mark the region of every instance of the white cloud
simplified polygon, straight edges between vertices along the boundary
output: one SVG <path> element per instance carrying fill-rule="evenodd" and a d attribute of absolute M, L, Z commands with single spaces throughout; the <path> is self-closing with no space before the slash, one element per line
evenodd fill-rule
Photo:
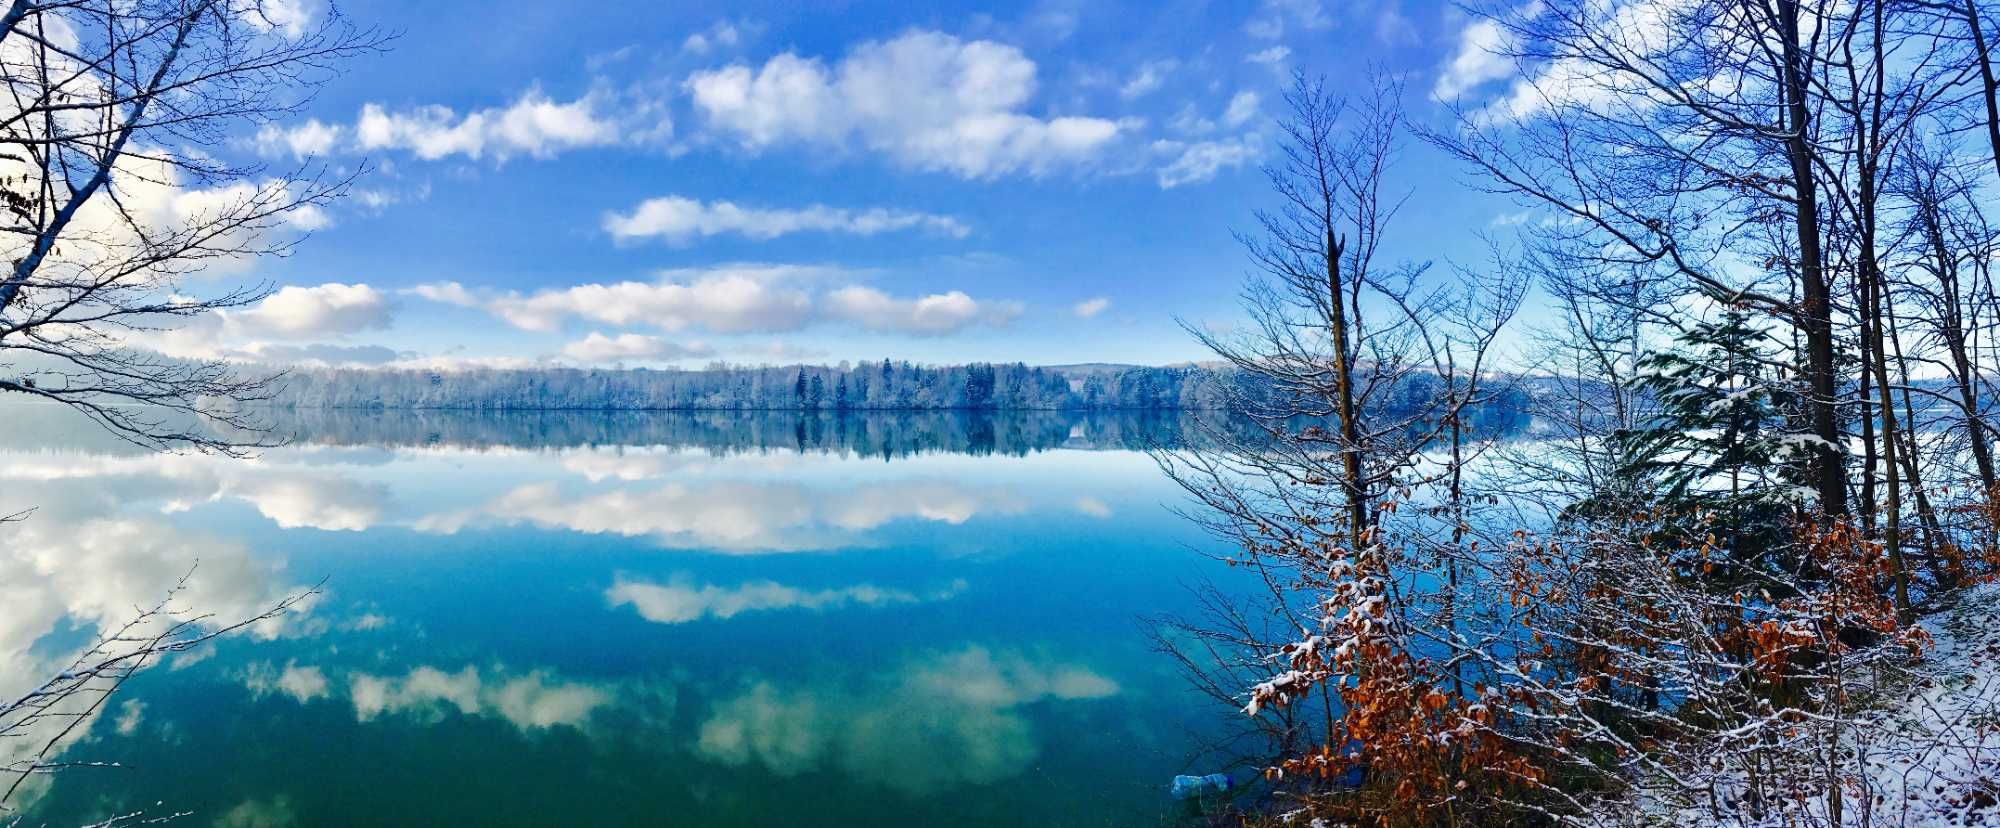
<path fill-rule="evenodd" d="M 977 324 L 1005 325 L 1023 311 L 1018 302 L 981 303 L 959 290 L 912 299 L 898 299 L 872 288 L 851 285 L 828 295 L 828 312 L 834 317 L 853 322 L 870 331 L 901 333 L 920 336 L 938 336 L 955 333 Z"/>
<path fill-rule="evenodd" d="M 289 153 L 295 160 L 313 156 L 323 156 L 333 152 L 344 133 L 344 127 L 324 123 L 315 118 L 289 128 L 274 124 L 264 124 L 255 136 L 255 145 L 260 153 L 270 157 Z"/>
<path fill-rule="evenodd" d="M 561 352 L 563 356 L 585 363 L 601 363 L 628 360 L 671 360 L 713 356 L 713 349 L 700 343 L 681 345 L 656 337 L 630 333 L 609 336 L 593 331 L 583 339 L 567 343 Z"/>
<path fill-rule="evenodd" d="M 682 51 L 697 55 L 705 55 L 713 49 L 734 47 L 739 41 L 740 33 L 737 27 L 728 21 L 719 21 L 707 30 L 690 34 L 682 43 Z"/>
<path fill-rule="evenodd" d="M 1284 35 L 1288 25 L 1294 25 L 1307 30 L 1321 30 L 1331 27 L 1333 22 L 1320 5 L 1320 0 L 1264 0 L 1260 12 L 1245 23 L 1244 31 L 1253 37 L 1274 40 Z"/>
<path fill-rule="evenodd" d="M 512 292 L 481 298 L 456 283 L 421 286 L 415 292 L 457 304 L 468 304 L 488 310 L 519 329 L 554 332 L 571 317 L 619 326 L 643 325 L 670 332 L 696 327 L 723 333 L 794 331 L 804 326 L 813 315 L 809 292 L 790 283 L 813 273 L 814 269 L 783 266 L 735 265 L 696 271 L 671 271 L 655 282 L 594 283 L 524 295 Z"/>
<path fill-rule="evenodd" d="M 277 178 L 257 182 L 240 180 L 208 188 L 176 188 L 158 209 L 159 217 L 156 227 L 209 225 L 224 216 L 244 216 L 246 207 L 262 204 L 274 209 L 277 205 L 294 203 L 299 196 L 291 190 L 293 184 Z M 281 229 L 308 232 L 330 226 L 332 220 L 318 204 L 306 203 L 287 209 L 278 221 L 259 224 L 263 231 Z M 207 240 L 207 250 L 250 250 L 262 232 L 239 232 Z M 119 197 L 124 209 L 130 210 L 147 200 L 143 197 L 126 194 Z M 229 257 L 232 263 L 246 265 L 255 257 L 238 253 Z"/>
<path fill-rule="evenodd" d="M 1036 92 L 1036 66 L 1018 48 L 989 41 L 966 41 L 938 32 L 913 31 L 888 41 L 870 41 L 858 45 L 834 65 L 786 52 L 757 67 L 738 64 L 692 74 L 684 84 L 712 130 L 728 135 L 747 151 L 788 144 L 841 148 L 858 144 L 911 168 L 981 179 L 1016 173 L 1035 175 L 1092 162 L 1122 130 L 1119 121 L 1083 116 L 1040 117 L 1023 111 Z"/>
<path fill-rule="evenodd" d="M 1474 114 L 1476 119 L 1487 122 L 1507 122 L 1532 118 L 1551 106 L 1579 106 L 1617 117 L 1628 117 L 1636 110 L 1643 111 L 1658 104 L 1662 94 L 1631 74 L 1611 70 L 1595 61 L 1569 56 L 1541 62 L 1532 73 L 1515 79 L 1506 91 Z M 1701 16 L 1703 8 L 1689 0 L 1636 0 L 1605 9 L 1588 36 L 1611 45 L 1607 47 L 1641 61 L 1657 59 L 1674 49 L 1687 47 L 1673 39 L 1676 32 L 1704 31 L 1707 21 L 1688 18 Z M 1531 18 L 1541 13 L 1541 0 L 1531 0 L 1510 13 L 1517 18 Z M 1711 77 L 1709 83 L 1724 82 Z"/>
<path fill-rule="evenodd" d="M 393 308 L 387 295 L 365 284 L 325 283 L 314 287 L 286 286 L 247 310 L 220 312 L 230 332 L 253 336 L 293 339 L 344 335 L 371 329 L 387 328 L 393 317 Z"/>
<path fill-rule="evenodd" d="M 1469 24 L 1459 33 L 1459 42 L 1453 55 L 1440 72 L 1432 91 L 1433 98 L 1445 101 L 1454 100 L 1487 83 L 1511 75 L 1515 69 L 1515 63 L 1503 53 L 1512 48 L 1512 38 L 1499 22 L 1491 19 L 1478 19 Z"/>
<path fill-rule="evenodd" d="M 263 342 L 253 342 L 225 356 L 275 365 L 303 365 L 326 366 L 379 365 L 400 359 L 402 354 L 394 349 L 379 345 L 340 345 L 319 343 L 302 345 L 288 345 Z"/>
<path fill-rule="evenodd" d="M 1275 45 L 1258 51 L 1246 56 L 1245 61 L 1262 65 L 1275 71 L 1282 71 L 1286 61 L 1292 52 L 1289 48 L 1281 45 Z"/>
<path fill-rule="evenodd" d="M 729 619 L 741 613 L 799 609 L 821 611 L 854 605 L 872 607 L 949 600 L 965 587 L 962 581 L 945 590 L 923 595 L 905 590 L 882 588 L 867 584 L 827 589 L 802 589 L 767 580 L 749 582 L 733 587 L 692 584 L 681 578 L 665 584 L 628 579 L 620 575 L 605 592 L 606 603 L 613 608 L 631 605 L 643 619 L 657 623 L 680 624 L 708 618 Z"/>
<path fill-rule="evenodd" d="M 606 213 L 601 226 L 620 242 L 652 238 L 681 244 L 698 237 L 735 234 L 762 241 L 800 232 L 822 232 L 869 236 L 889 232 L 917 229 L 962 238 L 970 231 L 964 224 L 951 216 L 883 208 L 858 210 L 817 205 L 796 209 L 744 207 L 728 201 L 705 202 L 676 195 L 647 199 L 629 213 Z"/>
<path fill-rule="evenodd" d="M 1207 181 L 1223 170 L 1243 166 L 1258 156 L 1258 143 L 1255 135 L 1247 135 L 1237 138 L 1189 143 L 1165 140 L 1153 142 L 1154 151 L 1171 159 L 1157 171 L 1158 186 L 1168 189 L 1182 185 Z"/>
<path fill-rule="evenodd" d="M 275 32 L 287 39 L 296 39 L 304 35 L 317 18 L 324 0 L 258 0 L 240 5 L 239 16 L 253 28 L 260 31 Z"/>
<path fill-rule="evenodd" d="M 491 158 L 499 162 L 521 155 L 545 160 L 567 150 L 643 142 L 671 134 L 672 125 L 659 101 L 596 91 L 561 103 L 532 86 L 509 104 L 462 113 L 441 104 L 392 109 L 379 102 L 364 103 L 353 125 L 327 124 L 313 118 L 291 127 L 268 123 L 259 130 L 252 143 L 263 156 L 322 156 L 341 151 L 370 153 L 400 151 L 428 161 L 458 156 L 473 160 Z"/>
<path fill-rule="evenodd" d="M 422 284 L 406 289 L 406 292 L 436 302 L 464 307 L 478 308 L 483 306 L 482 301 L 473 295 L 471 291 L 458 282 L 443 282 Z"/>
<path fill-rule="evenodd" d="M 1161 87 L 1167 75 L 1178 67 L 1178 61 L 1169 59 L 1149 61 L 1141 65 L 1134 75 L 1120 90 L 1121 97 L 1129 100 L 1141 97 Z"/>
<path fill-rule="evenodd" d="M 1107 504 L 1096 498 L 1085 496 L 1077 499 L 1075 506 L 1080 513 L 1097 518 L 1110 518 L 1113 514 L 1113 510 Z"/>
<path fill-rule="evenodd" d="M 1392 47 L 1403 46 L 1412 46 L 1421 42 L 1421 37 L 1415 24 L 1403 13 L 1400 0 L 1387 0 L 1378 7 L 1375 22 L 1375 39 L 1377 43 Z"/>
<path fill-rule="evenodd" d="M 502 160 L 519 154 L 545 159 L 562 150 L 613 144 L 620 139 L 620 127 L 598 110 L 604 103 L 595 95 L 560 104 L 536 89 L 531 89 L 506 108 L 488 108 L 460 116 L 448 107 L 433 105 L 393 113 L 374 103 L 365 104 L 353 131 L 360 150 L 402 149 L 428 161 L 458 154 L 476 160 L 488 155 Z"/>
<path fill-rule="evenodd" d="M 451 282 L 417 286 L 408 292 L 436 301 L 484 309 L 522 330 L 556 331 L 572 318 L 623 327 L 644 326 L 671 332 L 696 328 L 725 334 L 789 332 L 817 322 L 848 322 L 869 330 L 931 336 L 954 333 L 979 324 L 1004 325 L 1023 311 L 1018 302 L 977 300 L 958 290 L 911 299 L 894 298 L 874 288 L 851 285 L 830 291 L 818 291 L 816 283 L 854 274 L 834 267 L 742 263 L 698 269 L 664 271 L 655 282 L 596 283 L 539 291 L 534 294 L 479 292 Z"/>
<path fill-rule="evenodd" d="M 1223 124 L 1233 128 L 1242 126 L 1258 114 L 1260 99 L 1256 92 L 1245 90 L 1238 93 L 1232 97 L 1223 114 Z"/>
<path fill-rule="evenodd" d="M 1078 318 L 1092 318 L 1109 308 L 1111 301 L 1106 297 L 1095 297 L 1078 303 L 1071 309 Z"/>

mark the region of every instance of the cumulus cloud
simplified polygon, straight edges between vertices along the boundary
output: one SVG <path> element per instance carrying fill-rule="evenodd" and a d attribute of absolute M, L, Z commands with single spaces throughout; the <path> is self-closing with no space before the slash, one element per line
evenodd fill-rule
<path fill-rule="evenodd" d="M 909 299 L 893 297 L 874 288 L 852 285 L 823 292 L 817 283 L 852 274 L 837 268 L 788 265 L 736 264 L 706 268 L 663 271 L 654 282 L 593 283 L 532 293 L 477 291 L 452 282 L 421 285 L 408 292 L 436 301 L 483 309 L 523 330 L 554 332 L 573 319 L 623 327 L 642 326 L 670 332 L 698 329 L 724 334 L 777 333 L 799 330 L 817 322 L 846 322 L 874 331 L 933 336 L 955 333 L 979 324 L 1004 325 L 1020 314 L 1023 306 L 1016 302 L 976 300 L 959 290 Z"/>
<path fill-rule="evenodd" d="M 680 196 L 666 196 L 645 200 L 628 213 L 609 212 L 603 217 L 602 228 L 619 242 L 656 238 L 673 243 L 685 243 L 695 238 L 732 234 L 762 241 L 800 232 L 838 233 L 865 236 L 908 230 L 922 230 L 962 239 L 970 230 L 952 216 L 886 208 L 848 209 L 817 204 L 797 209 L 744 207 L 728 201 L 705 202 Z"/>
<path fill-rule="evenodd" d="M 544 159 L 572 150 L 652 141 L 671 134 L 672 125 L 661 102 L 599 90 L 561 102 L 532 86 L 507 105 L 461 112 L 439 104 L 394 108 L 375 102 L 365 103 L 352 124 L 325 123 L 315 119 L 288 126 L 273 124 L 262 127 L 254 138 L 254 147 L 265 156 L 320 156 L 342 151 L 370 153 L 388 151 L 405 152 L 424 161 L 458 157 L 502 161 L 521 156 Z"/>
<path fill-rule="evenodd" d="M 642 618 L 657 623 L 675 624 L 707 619 L 728 619 L 744 613 L 784 610 L 829 610 L 852 606 L 873 607 L 947 600 L 965 588 L 962 580 L 943 590 L 924 594 L 866 584 L 824 589 L 804 589 L 766 580 L 749 582 L 733 587 L 694 584 L 682 577 L 663 584 L 619 576 L 604 594 L 607 604 L 614 608 L 630 605 Z"/>
<path fill-rule="evenodd" d="M 994 325 L 1005 325 L 1022 312 L 1022 306 L 1013 302 L 983 303 L 960 291 L 929 295 L 914 299 L 898 299 L 872 288 L 851 285 L 832 292 L 827 298 L 828 312 L 834 317 L 853 322 L 870 331 L 901 333 L 920 336 L 938 336 L 957 332 L 982 322 Z"/>
<path fill-rule="evenodd" d="M 1106 149 L 1124 128 L 1118 121 L 1086 116 L 1040 117 L 1024 111 L 1036 93 L 1036 65 L 1015 47 L 985 40 L 967 41 L 937 32 L 913 31 L 891 40 L 862 42 L 833 65 L 787 52 L 770 59 L 760 67 L 739 64 L 693 73 L 684 84 L 709 128 L 751 152 L 783 144 L 841 148 L 860 146 L 908 167 L 978 179 L 1018 173 L 1033 175 L 1088 163 Z"/>
<path fill-rule="evenodd" d="M 1449 102 L 1491 81 L 1503 78 L 1513 73 L 1516 65 L 1504 53 L 1513 47 L 1512 38 L 1499 22 L 1491 19 L 1479 19 L 1470 23 L 1460 32 L 1457 47 L 1435 81 L 1432 92 L 1434 98 Z"/>
<path fill-rule="evenodd" d="M 302 36 L 312 27 L 324 4 L 322 0 L 259 0 L 259 2 L 242 4 L 238 11 L 241 18 L 253 28 L 262 31 L 275 33 L 288 39 L 296 39 Z"/>
<path fill-rule="evenodd" d="M 1021 707 L 1044 701 L 1078 702 L 1110 697 L 1120 692 L 1117 683 L 1083 666 L 973 646 L 913 660 L 884 678 L 860 686 L 782 689 L 764 681 L 752 685 L 739 695 L 716 704 L 699 727 L 696 752 L 726 766 L 758 765 L 784 777 L 833 767 L 861 779 L 916 794 L 999 781 L 1026 770 L 1040 753 L 1040 737 Z"/>
<path fill-rule="evenodd" d="M 534 331 L 556 331 L 570 318 L 621 326 L 642 325 L 671 332 L 696 327 L 723 333 L 795 331 L 805 325 L 813 313 L 809 294 L 799 283 L 821 274 L 823 269 L 758 265 L 734 265 L 693 271 L 669 271 L 653 282 L 593 283 L 523 295 L 517 292 L 480 295 L 454 282 L 421 286 L 411 292 L 443 302 L 483 308 L 516 327 Z"/>
<path fill-rule="evenodd" d="M 274 123 L 262 125 L 254 138 L 256 147 L 263 155 L 272 156 L 288 154 L 295 159 L 326 155 L 334 151 L 345 132 L 341 126 L 322 122 L 315 118 L 289 128 Z"/>
<path fill-rule="evenodd" d="M 1543 61 L 1525 76 L 1516 78 L 1506 89 L 1474 114 L 1475 119 L 1493 124 L 1534 118 L 1551 107 L 1577 106 L 1616 116 L 1657 106 L 1661 93 L 1625 74 L 1608 69 L 1592 61 L 1572 56 Z M 1687 19 L 1704 13 L 1701 7 L 1686 0 L 1640 0 L 1617 4 L 1596 19 L 1591 36 L 1612 44 L 1618 51 L 1647 58 L 1659 57 L 1680 46 L 1674 39 L 1674 32 L 1699 31 L 1708 21 Z M 1523 19 L 1541 14 L 1541 0 L 1531 0 L 1509 13 Z M 1488 70 L 1498 76 L 1498 67 Z M 1502 36 L 1503 47 L 1511 47 Z"/>
<path fill-rule="evenodd" d="M 593 331 L 583 339 L 566 344 L 561 355 L 580 362 L 591 363 L 616 362 L 626 360 L 651 360 L 668 361 L 677 359 L 712 356 L 714 352 L 712 348 L 700 343 L 681 345 L 656 337 L 629 333 L 612 336 Z"/>
<path fill-rule="evenodd" d="M 1111 301 L 1108 297 L 1094 297 L 1080 302 L 1073 306 L 1072 311 L 1078 318 L 1093 318 L 1109 308 Z"/>
<path fill-rule="evenodd" d="M 251 336 L 293 339 L 344 335 L 371 329 L 387 328 L 393 318 L 392 303 L 387 295 L 365 284 L 326 283 L 313 287 L 286 286 L 249 309 L 237 311 L 218 311 L 231 332 Z"/>
<path fill-rule="evenodd" d="M 728 21 L 719 21 L 704 31 L 692 33 L 685 38 L 681 47 L 682 51 L 696 55 L 704 55 L 715 49 L 734 47 L 741 38 L 741 32 L 736 25 Z"/>
<path fill-rule="evenodd" d="M 620 139 L 619 127 L 599 110 L 604 104 L 599 98 L 589 95 L 561 104 L 533 88 L 507 107 L 478 110 L 460 116 L 448 107 L 433 105 L 393 113 L 376 103 L 365 104 L 353 130 L 361 150 L 399 149 L 428 160 L 461 154 L 475 161 L 489 154 L 499 160 L 520 154 L 545 159 L 562 150 L 612 144 Z"/>

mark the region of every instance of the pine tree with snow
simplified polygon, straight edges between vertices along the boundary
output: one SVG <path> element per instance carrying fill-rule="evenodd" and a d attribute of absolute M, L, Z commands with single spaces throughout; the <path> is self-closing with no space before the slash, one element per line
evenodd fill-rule
<path fill-rule="evenodd" d="M 1641 358 L 1638 384 L 1654 407 L 1644 425 L 1614 434 L 1610 446 L 1617 459 L 1613 477 L 1606 489 L 1577 508 L 1596 516 L 1637 516 L 1661 539 L 1696 548 L 1705 537 L 1726 551 L 1730 560 L 1753 571 L 1793 571 L 1790 531 L 1799 507 L 1810 494 L 1804 483 L 1804 461 L 1811 455 L 1811 440 L 1792 429 L 1804 405 L 1781 347 L 1747 310 L 1727 302 L 1717 318 L 1697 323 L 1676 337 L 1672 346 Z M 1730 584 L 1744 575 L 1710 571 L 1707 578 Z M 1690 561 L 1707 571 L 1715 561 Z"/>

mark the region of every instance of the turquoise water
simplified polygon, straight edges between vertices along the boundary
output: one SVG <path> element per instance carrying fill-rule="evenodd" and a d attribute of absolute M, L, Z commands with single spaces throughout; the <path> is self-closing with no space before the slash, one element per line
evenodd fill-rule
<path fill-rule="evenodd" d="M 248 616 L 287 594 L 325 580 L 310 608 L 143 671 L 96 718 L 63 758 L 122 764 L 39 778 L 16 797 L 28 824 L 72 824 L 141 809 L 202 825 L 503 824 L 1150 824 L 1173 813 L 1163 788 L 1218 717 L 1148 645 L 1141 618 L 1190 610 L 1187 584 L 1215 573 L 1211 540 L 1169 510 L 1186 502 L 1142 449 L 1183 433 L 1172 420 L 1047 414 L 829 417 L 717 414 L 320 414 L 283 422 L 294 443 L 247 460 L 139 453 L 84 430 L 47 427 L 0 448 L 0 507 L 39 507 L 10 532 L 0 596 L 0 654 L 12 693 L 90 635 L 153 603 L 186 570 L 195 574 L 176 604 L 223 618 Z"/>

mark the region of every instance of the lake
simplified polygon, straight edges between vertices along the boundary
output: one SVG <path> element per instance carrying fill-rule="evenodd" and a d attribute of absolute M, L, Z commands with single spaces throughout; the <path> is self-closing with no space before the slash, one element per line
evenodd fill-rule
<path fill-rule="evenodd" d="M 47 409 L 9 408 L 17 427 L 0 447 L 0 508 L 38 507 L 9 533 L 0 597 L 0 657 L 13 694 L 99 631 L 156 602 L 185 571 L 194 573 L 176 605 L 223 619 L 247 617 L 294 591 L 325 582 L 309 608 L 144 670 L 104 708 L 62 758 L 122 765 L 39 777 L 17 798 L 29 824 L 74 824 L 141 809 L 203 825 L 506 824 L 1156 824 L 1174 811 L 1164 785 L 1186 762 L 1220 717 L 1148 643 L 1142 617 L 1192 611 L 1188 584 L 1217 573 L 1216 542 L 1170 510 L 1187 502 L 1144 449 L 1185 438 L 1173 417 L 1049 413 L 828 415 L 693 413 L 297 413 L 278 423 L 293 442 L 247 460 L 139 452 Z"/>

